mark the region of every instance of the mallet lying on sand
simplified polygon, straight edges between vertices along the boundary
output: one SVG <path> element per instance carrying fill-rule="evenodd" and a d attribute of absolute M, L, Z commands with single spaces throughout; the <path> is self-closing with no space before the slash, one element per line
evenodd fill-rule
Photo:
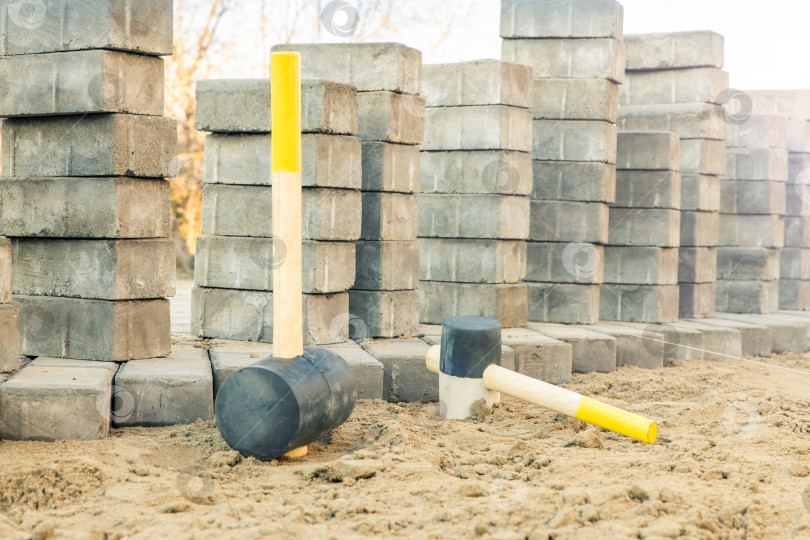
<path fill-rule="evenodd" d="M 474 316 L 459 316 L 446 319 L 443 324 L 441 346 L 434 346 L 428 351 L 426 359 L 427 369 L 440 376 L 440 414 L 447 418 L 460 419 L 470 417 L 470 406 L 479 399 L 484 399 L 489 406 L 498 401 L 501 393 L 515 397 L 647 443 L 653 443 L 657 437 L 657 424 L 648 419 L 551 384 L 525 376 L 501 367 L 501 330 L 499 321 L 487 318 Z"/>
<path fill-rule="evenodd" d="M 348 363 L 336 353 L 323 347 L 303 347 L 302 277 L 301 101 L 300 58 L 298 53 L 285 52 L 271 54 L 272 178 L 273 238 L 286 248 L 286 258 L 273 268 L 273 356 L 233 373 L 222 384 L 216 397 L 215 412 L 219 431 L 230 446 L 245 455 L 267 460 L 281 456 L 298 457 L 306 454 L 308 445 L 325 432 L 342 424 L 352 412 L 356 399 L 356 379 Z"/>

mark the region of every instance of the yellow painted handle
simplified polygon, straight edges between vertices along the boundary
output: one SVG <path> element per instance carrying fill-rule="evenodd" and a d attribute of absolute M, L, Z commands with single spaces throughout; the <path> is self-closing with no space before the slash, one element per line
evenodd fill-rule
<path fill-rule="evenodd" d="M 586 422 L 627 436 L 646 443 L 653 443 L 657 437 L 657 425 L 651 420 L 549 383 L 528 377 L 495 365 L 490 365 L 483 373 L 484 384 L 488 389 L 510 395 Z"/>
<path fill-rule="evenodd" d="M 271 54 L 271 93 L 272 169 L 273 173 L 284 172 L 300 173 L 302 169 L 301 134 L 301 93 L 300 70 L 300 54 L 296 52 L 280 52 Z"/>
<path fill-rule="evenodd" d="M 604 428 L 646 443 L 653 443 L 657 438 L 657 424 L 651 420 L 571 391 L 515 372 L 495 365 L 490 365 L 483 373 L 484 385 L 490 390 L 503 393 Z M 432 346 L 426 356 L 426 367 L 430 372 L 439 373 L 440 346 Z"/>
<path fill-rule="evenodd" d="M 292 52 L 271 54 L 271 92 L 272 214 L 274 246 L 281 245 L 286 254 L 283 260 L 273 259 L 273 356 L 280 358 L 293 358 L 303 354 L 302 234 L 301 92 L 300 73 L 300 54 Z"/>
<path fill-rule="evenodd" d="M 601 427 L 646 443 L 654 443 L 657 438 L 658 432 L 657 424 L 653 421 L 644 417 L 621 409 L 583 395 L 579 409 L 574 417 L 585 422 Z"/>

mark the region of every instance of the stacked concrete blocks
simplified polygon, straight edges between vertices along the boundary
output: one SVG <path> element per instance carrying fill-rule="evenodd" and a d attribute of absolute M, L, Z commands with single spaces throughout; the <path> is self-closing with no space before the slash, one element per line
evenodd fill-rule
<path fill-rule="evenodd" d="M 531 177 L 531 113 L 532 73 L 529 67 L 492 60 L 423 66 L 423 85 L 426 102 L 425 137 L 421 154 L 421 192 L 419 196 L 420 292 L 420 322 L 439 324 L 446 318 L 458 315 L 480 315 L 500 320 L 502 327 L 521 327 L 527 323 L 527 288 L 521 281 L 526 273 L 526 238 L 529 232 Z"/>
<path fill-rule="evenodd" d="M 620 93 L 619 129 L 629 131 L 672 131 L 681 138 L 678 170 L 681 175 L 681 228 L 679 258 L 679 313 L 682 318 L 712 317 L 715 309 L 715 274 L 720 186 L 719 176 L 726 172 L 725 139 L 727 117 L 722 107 L 728 87 L 728 74 L 722 70 L 724 51 L 723 37 L 713 32 L 699 31 L 661 34 L 628 35 L 625 40 L 627 48 L 626 82 Z"/>
<path fill-rule="evenodd" d="M 749 91 L 754 114 L 778 115 L 786 118 L 786 141 L 788 153 L 788 175 L 785 187 L 786 205 L 783 219 L 785 226 L 785 245 L 781 252 L 779 291 L 779 308 L 785 310 L 810 310 L 810 246 L 806 235 L 801 234 L 810 218 L 810 91 L 804 90 Z"/>
<path fill-rule="evenodd" d="M 213 132 L 206 136 L 202 220 L 203 237 L 198 238 L 192 306 L 192 333 L 203 337 L 272 342 L 272 306 L 273 270 L 286 262 L 286 247 L 273 238 L 272 211 L 270 81 L 266 79 L 247 80 L 214 80 L 198 82 L 196 128 Z M 349 290 L 355 283 L 355 241 L 361 237 L 361 143 L 357 136 L 357 97 L 353 86 L 316 79 L 302 81 L 303 299 L 305 344 L 325 344 L 346 341 L 349 325 Z"/>
<path fill-rule="evenodd" d="M 0 76 L 7 83 L 0 101 L 0 117 L 6 118 L 3 124 L 3 178 L 0 184 L 0 231 L 12 239 L 3 245 L 3 272 L 8 274 L 8 251 L 12 252 L 14 304 L 19 308 L 20 346 L 24 355 L 103 361 L 118 361 L 166 356 L 171 350 L 169 302 L 164 298 L 175 293 L 175 248 L 169 237 L 170 188 L 165 178 L 176 174 L 177 138 L 175 121 L 163 117 L 163 56 L 172 54 L 172 1 L 152 0 L 136 3 L 119 0 L 94 0 L 80 3 L 61 1 L 49 3 L 37 28 L 22 27 L 10 16 L 6 22 L 0 56 Z M 12 323 L 12 311 L 3 304 L 0 336 L 6 337 Z M 91 386 L 100 381 L 88 376 Z"/>
<path fill-rule="evenodd" d="M 788 181 L 785 187 L 785 209 L 783 217 L 785 230 L 784 247 L 781 251 L 779 290 L 779 308 L 783 310 L 810 310 L 810 235 L 806 232 L 810 221 L 810 118 L 787 118 Z"/>
<path fill-rule="evenodd" d="M 599 287 L 603 277 L 603 246 L 608 240 L 608 204 L 613 202 L 615 194 L 616 125 L 618 110 L 618 86 L 624 79 L 623 7 L 613 0 L 544 0 L 540 1 L 504 0 L 501 5 L 502 60 L 528 65 L 533 69 L 534 84 L 531 108 L 533 119 L 533 188 L 531 196 L 531 220 L 527 251 L 527 270 L 525 279 L 528 289 L 529 321 L 592 324 L 599 318 Z"/>
<path fill-rule="evenodd" d="M 788 158 L 786 147 L 786 122 L 782 116 L 754 115 L 741 123 L 729 125 L 727 141 L 728 161 L 727 172 L 721 183 L 720 227 L 717 263 L 717 311 L 737 313 L 772 313 L 779 309 L 780 250 L 783 246 L 786 233 L 781 217 L 785 211 L 785 184 L 787 180 Z M 794 231 L 790 236 L 799 246 L 802 239 L 799 231 Z M 804 220 L 798 218 L 797 224 L 801 227 Z"/>
<path fill-rule="evenodd" d="M 610 221 L 609 244 L 604 249 L 604 281 L 601 287 L 600 320 L 657 323 L 673 322 L 678 319 L 678 248 L 680 241 L 681 178 L 678 172 L 679 136 L 670 132 L 621 132 L 618 137 L 616 200 L 610 207 Z"/>
<path fill-rule="evenodd" d="M 21 368 L 20 351 L 19 310 L 12 303 L 12 244 L 8 238 L 0 238 L 0 373 L 9 373 Z"/>
<path fill-rule="evenodd" d="M 318 77 L 353 85 L 357 88 L 358 136 L 362 142 L 362 228 L 356 247 L 356 280 L 349 294 L 349 310 L 351 314 L 351 337 L 407 337 L 416 335 L 418 328 L 419 291 L 419 248 L 417 242 L 418 209 L 416 193 L 419 183 L 419 146 L 424 136 L 424 101 L 418 94 L 421 88 L 421 52 L 396 43 L 365 43 L 361 44 L 295 44 L 273 46 L 274 51 L 296 51 L 302 54 L 302 72 L 305 77 Z"/>

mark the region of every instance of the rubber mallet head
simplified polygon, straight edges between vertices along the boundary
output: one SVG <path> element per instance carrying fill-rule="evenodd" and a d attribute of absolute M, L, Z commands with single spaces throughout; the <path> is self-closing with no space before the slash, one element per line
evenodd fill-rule
<path fill-rule="evenodd" d="M 315 441 L 324 433 L 341 425 L 350 415 L 355 405 L 357 393 L 355 376 L 347 362 L 337 353 L 321 346 L 304 347 L 303 355 L 292 359 L 266 358 L 253 365 L 239 370 L 225 379 L 216 396 L 215 411 L 218 429 L 229 446 L 243 454 L 263 460 L 270 460 Z"/>
<path fill-rule="evenodd" d="M 483 372 L 489 365 L 501 365 L 501 326 L 497 320 L 478 316 L 456 316 L 443 321 L 440 361 L 439 383 L 440 387 L 440 416 L 452 419 L 461 419 L 470 417 L 470 407 L 476 401 L 483 398 L 489 406 L 500 400 L 500 394 L 486 388 L 483 381 Z"/>

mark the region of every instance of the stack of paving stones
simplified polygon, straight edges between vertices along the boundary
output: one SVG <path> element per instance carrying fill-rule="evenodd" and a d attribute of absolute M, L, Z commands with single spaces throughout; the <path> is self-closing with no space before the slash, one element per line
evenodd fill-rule
<path fill-rule="evenodd" d="M 418 332 L 419 304 L 419 247 L 417 242 L 418 210 L 416 193 L 419 183 L 419 147 L 424 135 L 424 100 L 418 95 L 421 85 L 421 52 L 397 43 L 365 43 L 361 44 L 294 44 L 273 46 L 273 51 L 295 51 L 301 53 L 301 69 L 304 77 L 316 77 L 353 85 L 357 88 L 358 136 L 362 142 L 362 227 L 356 247 L 356 276 L 354 286 L 349 293 L 351 337 L 411 337 Z"/>
<path fill-rule="evenodd" d="M 171 352 L 169 301 L 175 290 L 175 248 L 170 238 L 170 189 L 165 177 L 175 174 L 177 154 L 176 122 L 163 116 L 163 56 L 172 54 L 172 1 L 154 0 L 134 3 L 121 0 L 91 0 L 79 3 L 62 0 L 43 4 L 35 22 L 9 7 L 0 48 L 0 76 L 5 86 L 0 101 L 0 115 L 3 119 L 0 233 L 11 238 L 14 304 L 19 310 L 21 353 L 40 357 L 0 387 L 0 439 L 82 439 L 103 437 L 109 431 L 112 384 L 120 361 L 164 357 Z"/>
<path fill-rule="evenodd" d="M 599 316 L 600 284 L 603 273 L 603 246 L 608 240 L 608 204 L 613 202 L 615 194 L 616 127 L 619 86 L 624 80 L 623 7 L 613 0 L 553 0 L 534 2 L 503 0 L 501 6 L 502 60 L 530 66 L 533 70 L 533 168 L 534 184 L 531 196 L 531 217 L 527 256 L 528 317 L 530 321 L 595 324 Z"/>
<path fill-rule="evenodd" d="M 786 197 L 786 208 L 783 220 L 785 224 L 785 245 L 781 252 L 779 291 L 779 307 L 783 310 L 810 310 L 810 246 L 807 236 L 802 236 L 801 232 L 810 220 L 810 91 L 802 90 L 750 91 L 754 114 L 777 115 L 786 117 L 788 159 L 788 181 L 785 187 Z"/>
<path fill-rule="evenodd" d="M 8 238 L 0 238 L 0 373 L 11 373 L 21 368 L 21 360 L 19 342 L 19 316 L 18 309 L 12 305 L 12 244 Z"/>
<path fill-rule="evenodd" d="M 440 325 L 444 319 L 458 315 L 478 315 L 498 319 L 503 327 L 525 326 L 527 319 L 527 287 L 521 282 L 526 272 L 526 238 L 529 234 L 530 194 L 532 187 L 532 118 L 531 114 L 532 72 L 530 67 L 492 60 L 423 66 L 423 92 L 425 99 L 425 137 L 421 154 L 421 192 L 419 196 L 420 294 L 420 322 Z"/>
<path fill-rule="evenodd" d="M 192 334 L 203 337 L 272 342 L 273 269 L 285 263 L 286 248 L 272 237 L 271 132 L 271 88 L 269 79 L 199 81 L 197 88 L 196 128 L 211 133 L 206 136 L 202 217 L 202 237 L 198 238 L 195 271 L 195 287 L 192 293 Z M 357 97 L 353 86 L 316 79 L 302 80 L 302 139 L 303 299 L 305 345 L 344 342 L 348 334 L 349 290 L 355 283 L 355 243 L 361 236 L 361 143 L 357 136 Z"/>
<path fill-rule="evenodd" d="M 736 313 L 774 313 L 779 307 L 780 249 L 784 244 L 786 234 L 790 236 L 794 244 L 802 241 L 800 230 L 785 230 L 781 217 L 785 211 L 785 185 L 788 175 L 788 154 L 786 148 L 786 123 L 784 117 L 769 115 L 753 115 L 743 123 L 729 125 L 727 132 L 727 172 L 721 183 L 720 227 L 717 262 L 717 311 Z M 800 225 L 805 221 L 800 218 L 796 223 Z"/>
<path fill-rule="evenodd" d="M 626 82 L 620 93 L 619 129 L 625 131 L 672 131 L 681 137 L 679 168 L 682 186 L 679 280 L 680 318 L 700 318 L 713 316 L 715 309 L 715 275 L 719 201 L 719 176 L 724 174 L 726 165 L 725 146 L 726 123 L 722 108 L 717 102 L 722 100 L 722 93 L 728 89 L 728 74 L 723 71 L 723 37 L 713 32 L 702 31 L 665 34 L 627 35 L 625 41 L 627 48 Z"/>
<path fill-rule="evenodd" d="M 609 244 L 604 249 L 605 266 L 600 303 L 600 319 L 607 321 L 666 323 L 678 320 L 678 251 L 680 232 L 681 181 L 678 171 L 679 149 L 679 136 L 670 132 L 620 132 L 618 138 L 616 200 L 610 207 L 610 225 Z"/>

